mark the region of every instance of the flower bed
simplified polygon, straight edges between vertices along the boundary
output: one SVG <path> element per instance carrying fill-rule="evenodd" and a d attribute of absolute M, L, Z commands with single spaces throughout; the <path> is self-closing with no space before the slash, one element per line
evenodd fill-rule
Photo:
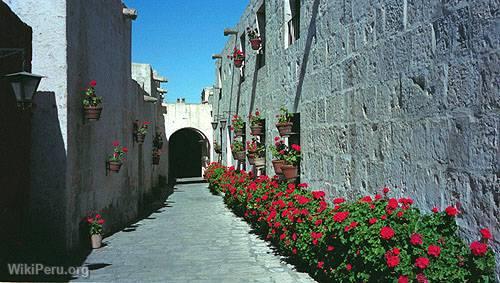
<path fill-rule="evenodd" d="M 324 192 L 308 190 L 306 184 L 294 184 L 280 183 L 275 179 L 263 175 L 254 180 L 252 174 L 244 171 L 238 171 L 212 163 L 204 174 L 213 193 L 224 193 L 224 203 L 238 215 L 243 217 L 278 248 L 281 253 L 308 270 L 319 281 L 334 282 L 493 282 L 494 254 L 487 241 L 492 237 L 487 229 L 481 229 L 482 241 L 473 242 L 469 248 L 457 235 L 457 227 L 455 220 L 458 210 L 450 205 L 443 213 L 434 208 L 433 213 L 424 214 L 412 206 L 413 202 L 410 198 L 389 198 L 389 188 L 384 188 L 382 193 L 374 196 L 365 196 L 355 201 L 347 201 L 342 198 L 333 199 L 331 203 L 326 200 Z"/>

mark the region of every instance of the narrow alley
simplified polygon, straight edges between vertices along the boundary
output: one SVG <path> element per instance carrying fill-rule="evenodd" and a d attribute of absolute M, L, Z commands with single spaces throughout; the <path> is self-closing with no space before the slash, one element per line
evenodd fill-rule
<path fill-rule="evenodd" d="M 89 267 L 89 277 L 76 279 L 77 282 L 235 282 L 315 282 L 307 274 L 295 271 L 292 266 L 285 263 L 276 255 L 267 243 L 251 232 L 250 225 L 238 218 L 223 203 L 221 197 L 212 195 L 205 184 L 182 184 L 176 186 L 173 193 L 166 201 L 164 207 L 156 211 L 148 217 L 105 239 L 103 248 L 95 250 L 88 256 L 83 266 Z"/>

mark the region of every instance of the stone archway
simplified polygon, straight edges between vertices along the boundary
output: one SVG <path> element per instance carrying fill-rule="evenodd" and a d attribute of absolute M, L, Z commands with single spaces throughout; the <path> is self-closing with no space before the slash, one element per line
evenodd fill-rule
<path fill-rule="evenodd" d="M 205 168 L 210 159 L 210 145 L 206 136 L 199 130 L 192 128 L 183 128 L 178 130 L 171 135 L 169 141 L 169 151 L 170 155 L 169 160 L 169 169 L 171 180 L 178 178 L 201 177 L 204 169 Z"/>

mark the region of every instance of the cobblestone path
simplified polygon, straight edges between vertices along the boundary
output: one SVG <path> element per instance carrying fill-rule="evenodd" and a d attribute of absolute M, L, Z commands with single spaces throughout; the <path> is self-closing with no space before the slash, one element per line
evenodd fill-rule
<path fill-rule="evenodd" d="M 130 228 L 103 239 L 106 246 L 91 253 L 84 262 L 84 266 L 89 266 L 91 275 L 87 278 L 78 278 L 74 281 L 102 282 L 107 281 L 132 282 L 253 282 L 315 282 L 306 274 L 295 271 L 292 266 L 285 263 L 273 253 L 265 241 L 250 233 L 250 227 L 246 222 L 234 216 L 232 212 L 226 208 L 221 197 L 210 194 L 206 184 L 184 184 L 176 186 L 174 193 L 167 200 L 167 205 L 149 217 L 138 222 Z"/>

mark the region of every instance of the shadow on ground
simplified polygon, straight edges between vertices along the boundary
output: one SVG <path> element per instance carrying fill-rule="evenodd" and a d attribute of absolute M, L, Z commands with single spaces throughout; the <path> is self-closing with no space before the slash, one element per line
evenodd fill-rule
<path fill-rule="evenodd" d="M 80 249 L 69 253 L 65 253 L 53 250 L 48 250 L 41 242 L 33 242 L 21 247 L 15 249 L 15 253 L 4 255 L 0 255 L 0 281 L 21 282 L 66 282 L 78 277 L 73 277 L 69 274 L 55 275 L 47 275 L 42 271 L 37 269 L 44 267 L 57 267 L 64 272 L 69 270 L 74 267 L 82 267 L 91 250 L 89 245 L 89 241 L 84 241 Z M 144 206 L 138 217 L 123 228 L 105 236 L 107 237 L 120 231 L 132 233 L 139 227 L 138 221 L 145 219 L 155 219 L 154 214 L 161 213 L 162 209 L 166 207 L 172 207 L 168 204 L 174 203 L 166 199 L 176 190 L 173 185 L 165 185 L 154 189 L 154 194 L 148 204 Z M 111 265 L 104 262 L 85 265 L 90 271 L 104 268 Z M 17 265 L 19 273 L 29 273 L 32 275 L 10 275 L 14 272 L 9 271 L 9 264 L 13 264 Z M 106 241 L 103 241 L 103 246 L 107 246 Z M 58 269 L 53 270 L 59 273 Z"/>

